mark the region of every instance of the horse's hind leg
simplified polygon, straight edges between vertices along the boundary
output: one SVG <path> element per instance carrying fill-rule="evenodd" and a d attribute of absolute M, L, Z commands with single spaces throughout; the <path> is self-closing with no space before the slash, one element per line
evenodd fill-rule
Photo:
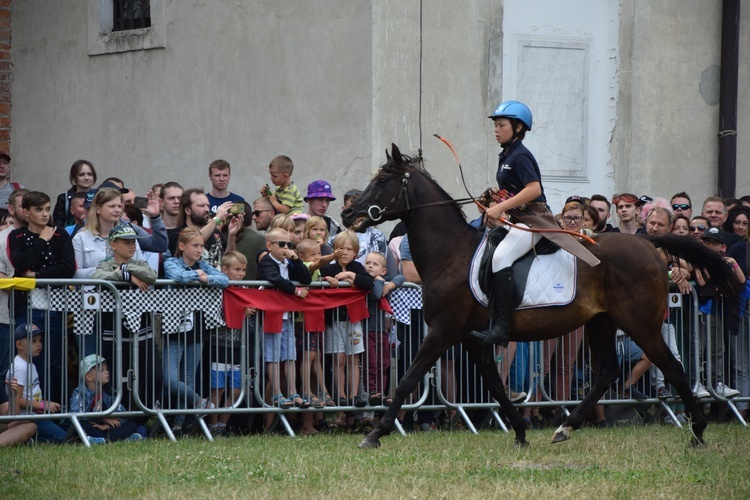
<path fill-rule="evenodd" d="M 648 329 L 649 334 L 642 333 L 637 337 L 630 335 L 633 339 L 645 353 L 649 360 L 661 370 L 666 382 L 670 383 L 677 391 L 680 396 L 685 407 L 686 412 L 692 421 L 693 445 L 704 445 L 703 433 L 707 425 L 706 419 L 695 399 L 690 386 L 688 378 L 681 363 L 676 359 L 665 342 L 661 333 L 661 321 L 659 327 Z"/>
<path fill-rule="evenodd" d="M 595 375 L 594 384 L 581 402 L 554 433 L 552 442 L 557 443 L 569 439 L 570 431 L 579 429 L 589 412 L 620 374 L 616 351 L 616 327 L 607 316 L 598 316 L 585 325 L 585 333 L 591 353 L 592 368 Z"/>
<path fill-rule="evenodd" d="M 396 416 L 407 398 L 427 372 L 447 350 L 451 343 L 449 339 L 444 338 L 444 332 L 430 328 L 429 332 L 404 376 L 397 386 L 393 400 L 376 428 L 367 435 L 359 445 L 360 448 L 372 448 L 380 446 L 380 437 L 390 433 L 394 423 Z"/>
<path fill-rule="evenodd" d="M 505 391 L 502 380 L 498 372 L 493 351 L 494 346 L 488 346 L 466 343 L 465 346 L 469 355 L 471 360 L 475 363 L 493 398 L 497 400 L 515 432 L 517 444 L 523 446 L 528 445 L 526 438 L 526 426 L 523 417 L 510 400 Z"/>

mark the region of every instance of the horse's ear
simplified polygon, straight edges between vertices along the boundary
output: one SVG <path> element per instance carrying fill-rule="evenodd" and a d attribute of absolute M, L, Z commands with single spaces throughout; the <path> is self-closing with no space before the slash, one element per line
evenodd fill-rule
<path fill-rule="evenodd" d="M 399 149 L 398 148 L 393 142 L 392 144 L 392 150 L 391 154 L 394 160 L 398 162 L 402 162 L 402 156 Z"/>
<path fill-rule="evenodd" d="M 392 160 L 392 158 L 387 149 L 385 151 L 386 157 L 388 162 L 391 162 Z"/>

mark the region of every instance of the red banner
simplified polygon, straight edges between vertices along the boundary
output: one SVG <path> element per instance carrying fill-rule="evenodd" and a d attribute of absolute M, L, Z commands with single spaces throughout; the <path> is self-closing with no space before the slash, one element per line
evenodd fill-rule
<path fill-rule="evenodd" d="M 253 307 L 264 312 L 264 332 L 269 333 L 277 333 L 281 332 L 283 313 L 293 311 L 305 313 L 304 322 L 306 331 L 316 332 L 325 330 L 324 310 L 346 305 L 349 322 L 356 322 L 369 318 L 365 296 L 368 292 L 354 288 L 322 289 L 310 289 L 306 298 L 302 298 L 276 290 L 262 290 L 250 288 L 229 287 L 224 290 L 224 300 L 223 304 L 226 323 L 228 327 L 237 329 L 241 328 L 244 317 L 244 308 Z"/>

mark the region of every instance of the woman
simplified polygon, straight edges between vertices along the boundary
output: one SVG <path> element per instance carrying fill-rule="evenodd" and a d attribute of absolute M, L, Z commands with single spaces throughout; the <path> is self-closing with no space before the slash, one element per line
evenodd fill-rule
<path fill-rule="evenodd" d="M 491 219 L 505 218 L 507 212 L 525 205 L 524 214 L 512 213 L 511 220 L 516 226 L 527 227 L 530 222 L 537 228 L 558 229 L 547 206 L 541 179 L 541 172 L 533 154 L 521 143 L 527 131 L 531 131 L 532 117 L 530 109 L 523 103 L 516 101 L 507 101 L 500 104 L 489 118 L 493 120 L 495 138 L 502 147 L 496 177 L 500 190 L 512 194 L 496 205 L 487 209 L 484 217 Z M 507 346 L 510 339 L 509 326 L 513 293 L 512 263 L 532 249 L 541 237 L 540 233 L 534 233 L 515 227 L 510 227 L 506 236 L 494 251 L 492 263 L 494 303 L 492 309 L 490 330 L 484 342 Z M 570 236 L 558 233 L 544 233 L 546 237 L 591 265 L 596 265 L 599 261 Z"/>
<path fill-rule="evenodd" d="M 690 221 L 686 216 L 682 215 L 676 215 L 673 222 L 673 226 L 671 232 L 673 234 L 685 236 L 690 236 Z"/>
<path fill-rule="evenodd" d="M 744 241 L 748 241 L 750 238 L 750 208 L 743 206 L 736 206 L 728 211 L 727 218 L 722 227 L 725 232 L 738 235 Z"/>
<path fill-rule="evenodd" d="M 91 163 L 85 160 L 78 160 L 73 163 L 70 170 L 69 179 L 72 186 L 69 190 L 59 195 L 56 202 L 53 212 L 53 218 L 55 225 L 64 227 L 67 220 L 71 217 L 69 211 L 71 199 L 79 192 L 86 193 L 92 188 L 97 179 L 96 171 Z"/>

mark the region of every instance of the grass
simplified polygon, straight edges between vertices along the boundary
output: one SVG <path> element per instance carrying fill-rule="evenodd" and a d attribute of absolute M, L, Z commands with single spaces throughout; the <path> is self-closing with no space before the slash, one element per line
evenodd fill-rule
<path fill-rule="evenodd" d="M 487 431 L 476 436 L 466 432 L 415 433 L 404 437 L 397 435 L 385 437 L 381 449 L 358 450 L 359 435 L 321 435 L 313 437 L 254 436 L 226 438 L 210 443 L 200 438 L 187 438 L 174 443 L 161 439 L 137 443 L 118 443 L 87 449 L 78 445 L 25 447 L 0 449 L 0 486 L 3 498 L 105 498 L 263 497 L 366 498 L 376 495 L 386 498 L 491 498 L 501 496 L 533 498 L 587 497 L 604 498 L 662 497 L 671 498 L 750 498 L 750 446 L 750 430 L 737 424 L 712 424 L 706 432 L 707 445 L 697 449 L 690 447 L 690 431 L 662 425 L 583 430 L 575 433 L 569 442 L 551 445 L 551 430 L 530 432 L 528 448 L 515 449 L 512 435 Z"/>

